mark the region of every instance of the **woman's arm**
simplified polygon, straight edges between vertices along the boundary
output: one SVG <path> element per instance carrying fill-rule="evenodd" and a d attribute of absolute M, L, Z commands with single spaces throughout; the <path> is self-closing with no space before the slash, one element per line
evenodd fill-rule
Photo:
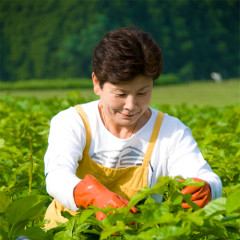
<path fill-rule="evenodd" d="M 202 154 L 199 149 L 197 144 L 192 135 L 191 130 L 178 120 L 175 129 L 172 134 L 172 140 L 169 146 L 169 150 L 168 169 L 170 176 L 180 176 L 184 178 L 197 178 L 205 181 L 210 184 L 211 190 L 211 198 L 212 200 L 221 196 L 222 194 L 222 184 L 220 178 L 212 170 L 208 162 L 204 159 Z"/>
<path fill-rule="evenodd" d="M 75 203 L 73 196 L 73 190 L 80 180 L 75 174 L 78 164 L 78 160 L 81 160 L 83 150 L 85 146 L 86 140 L 86 136 L 84 126 L 82 121 L 78 114 L 74 108 L 70 108 L 64 111 L 63 111 L 58 114 L 51 120 L 49 137 L 48 142 L 48 147 L 44 159 L 45 166 L 46 184 L 47 192 L 54 198 L 58 201 L 65 207 L 75 211 L 78 209 Z"/>

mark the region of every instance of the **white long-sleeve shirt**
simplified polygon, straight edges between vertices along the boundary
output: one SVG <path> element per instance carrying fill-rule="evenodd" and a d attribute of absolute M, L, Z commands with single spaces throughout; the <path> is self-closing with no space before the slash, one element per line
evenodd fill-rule
<path fill-rule="evenodd" d="M 64 206 L 74 211 L 78 209 L 75 204 L 73 193 L 74 188 L 80 180 L 75 173 L 78 166 L 78 161 L 82 159 L 82 155 L 86 142 L 86 133 L 84 127 L 83 121 L 74 107 L 71 107 L 66 110 L 59 112 L 51 121 L 48 148 L 44 158 L 45 166 L 46 182 L 47 192 Z M 195 177 L 207 181 L 211 187 L 212 199 L 222 196 L 222 186 L 221 181 L 218 176 L 214 173 L 208 163 L 204 159 L 198 147 L 196 142 L 193 138 L 190 129 L 186 126 L 177 118 L 164 114 L 164 118 L 159 133 L 152 155 L 149 166 L 148 181 L 148 186 L 153 187 L 160 176 L 166 176 L 188 178 Z M 103 124 L 98 109 L 99 100 L 82 105 L 87 116 L 90 126 L 92 135 L 89 153 L 92 159 L 106 167 L 117 168 L 122 168 L 137 165 L 141 165 L 149 142 L 157 115 L 157 110 L 150 108 L 152 113 L 150 118 L 145 125 L 128 139 L 120 139 L 110 133 Z M 162 198 L 158 198 L 160 202 Z"/>

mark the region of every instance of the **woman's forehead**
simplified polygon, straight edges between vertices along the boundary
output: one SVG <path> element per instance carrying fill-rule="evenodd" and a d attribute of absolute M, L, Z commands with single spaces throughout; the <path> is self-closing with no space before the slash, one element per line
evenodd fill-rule
<path fill-rule="evenodd" d="M 143 76 L 137 76 L 132 80 L 119 82 L 114 84 L 109 82 L 107 82 L 103 85 L 106 85 L 112 89 L 113 90 L 126 90 L 131 89 L 142 90 L 146 88 L 152 87 L 153 85 L 153 80 L 151 78 Z"/>

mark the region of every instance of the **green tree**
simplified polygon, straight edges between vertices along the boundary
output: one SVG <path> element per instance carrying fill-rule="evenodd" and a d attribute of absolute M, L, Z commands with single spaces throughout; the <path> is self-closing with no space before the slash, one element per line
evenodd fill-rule
<path fill-rule="evenodd" d="M 113 29 L 130 24 L 136 25 L 150 33 L 162 48 L 164 61 L 164 73 L 171 73 L 178 74 L 183 81 L 191 79 L 203 79 L 210 78 L 211 71 L 218 71 L 226 78 L 240 76 L 239 67 L 240 54 L 239 56 L 239 0 L 226 0 L 222 1 L 214 0 L 138 0 L 113 0 L 40 0 L 36 1 L 28 0 L 0 0 L 0 58 L 1 62 L 0 71 L 0 80 L 15 80 L 35 78 L 84 77 L 89 77 L 91 72 L 91 58 L 94 47 L 107 31 Z"/>
<path fill-rule="evenodd" d="M 65 66 L 66 72 L 61 75 L 67 77 L 71 76 L 72 77 L 77 77 L 82 76 L 91 71 L 92 71 L 91 63 L 91 59 L 94 49 L 97 44 L 103 37 L 105 32 L 109 31 L 110 27 L 109 22 L 107 17 L 103 15 L 95 15 L 95 18 L 92 24 L 87 25 L 86 28 L 82 28 L 78 33 L 70 35 L 66 35 L 62 41 L 59 45 L 59 48 L 57 52 L 57 56 L 61 65 Z"/>

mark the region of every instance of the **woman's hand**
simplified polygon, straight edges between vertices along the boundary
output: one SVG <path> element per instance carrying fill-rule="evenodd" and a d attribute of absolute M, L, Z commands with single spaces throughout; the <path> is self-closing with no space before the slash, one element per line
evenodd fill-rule
<path fill-rule="evenodd" d="M 203 208 L 207 203 L 211 201 L 211 189 L 209 183 L 206 182 L 206 181 L 196 178 L 192 178 L 195 182 L 199 182 L 200 181 L 204 182 L 204 185 L 195 187 L 193 186 L 188 186 L 184 188 L 181 192 L 183 194 L 191 194 L 192 196 L 191 201 L 195 203 L 200 207 Z M 182 205 L 183 208 L 190 208 L 191 206 L 185 202 L 183 202 Z"/>
<path fill-rule="evenodd" d="M 74 199 L 77 206 L 78 207 L 82 207 L 86 208 L 89 206 L 96 206 L 102 209 L 103 209 L 110 205 L 111 208 L 115 208 L 126 207 L 128 206 L 128 201 L 124 198 L 117 194 L 109 190 L 99 182 L 92 176 L 90 175 L 86 175 L 85 178 L 80 181 L 77 185 L 74 190 Z M 98 220 L 103 220 L 106 216 L 103 212 L 99 212 L 95 214 Z M 137 211 L 135 207 L 132 207 L 130 211 L 135 214 Z"/>

